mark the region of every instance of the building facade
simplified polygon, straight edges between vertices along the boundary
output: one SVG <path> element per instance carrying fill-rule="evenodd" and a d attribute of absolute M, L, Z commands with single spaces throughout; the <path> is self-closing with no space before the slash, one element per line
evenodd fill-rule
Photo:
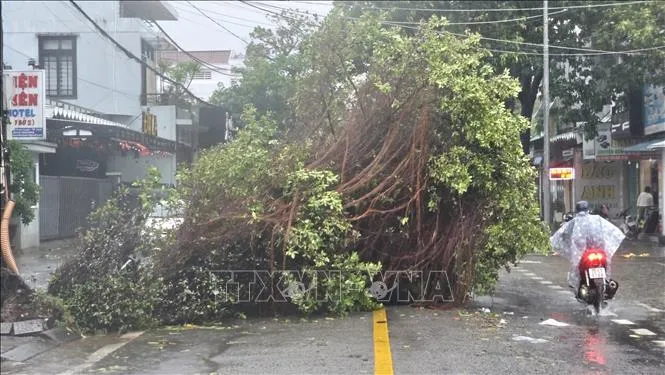
<path fill-rule="evenodd" d="M 564 213 L 572 211 L 576 201 L 583 200 L 588 201 L 593 209 L 599 209 L 602 204 L 609 208 L 611 218 L 617 225 L 623 220 L 619 215 L 624 212 L 629 215 L 637 215 L 636 198 L 647 186 L 651 188 L 655 206 L 661 213 L 665 212 L 663 166 L 665 159 L 665 98 L 663 88 L 646 85 L 641 93 L 631 99 L 631 109 L 618 113 L 615 106 L 607 105 L 599 115 L 601 122 L 597 127 L 598 135 L 592 139 L 585 139 L 582 129 L 583 123 L 572 126 L 556 123 L 556 116 L 551 130 L 550 147 L 550 168 L 571 168 L 575 171 L 572 179 L 551 181 L 552 215 L 556 226 L 561 224 Z M 665 235 L 663 226 L 658 224 L 651 235 Z M 537 143 L 539 137 L 533 139 L 535 147 L 542 149 L 542 144 Z"/>
<path fill-rule="evenodd" d="M 4 72 L 29 70 L 44 71 L 43 88 L 46 99 L 44 105 L 45 132 L 42 140 L 24 142 L 34 154 L 36 180 L 42 184 L 40 204 L 36 208 L 38 220 L 28 226 L 21 226 L 18 247 L 30 247 L 38 244 L 40 239 L 63 237 L 73 234 L 73 222 L 83 223 L 89 211 L 108 197 L 108 183 L 131 182 L 144 177 L 149 166 L 155 166 L 161 171 L 163 184 L 174 185 L 178 155 L 191 153 L 191 144 L 178 139 L 177 122 L 192 126 L 193 122 L 189 111 L 183 115 L 174 104 L 145 102 L 146 94 L 158 93 L 157 75 L 150 67 L 157 68 L 157 54 L 162 50 L 175 48 L 147 25 L 146 21 L 176 21 L 177 13 L 167 2 L 101 1 L 77 3 L 108 35 L 123 47 L 125 52 L 100 31 L 69 2 L 28 2 L 2 1 L 4 29 L 3 54 Z M 80 193 L 66 198 L 75 185 Z M 125 51 L 139 59 L 133 59 Z"/>
<path fill-rule="evenodd" d="M 209 51 L 188 51 L 187 53 L 180 51 L 162 51 L 159 53 L 158 60 L 171 64 L 187 62 L 195 62 L 200 64 L 200 70 L 193 78 L 188 88 L 198 97 L 208 100 L 212 95 L 220 86 L 229 87 L 232 83 L 233 79 L 239 77 L 233 72 L 233 68 L 242 66 L 242 60 L 241 56 L 235 54 L 230 50 L 213 50 Z"/>

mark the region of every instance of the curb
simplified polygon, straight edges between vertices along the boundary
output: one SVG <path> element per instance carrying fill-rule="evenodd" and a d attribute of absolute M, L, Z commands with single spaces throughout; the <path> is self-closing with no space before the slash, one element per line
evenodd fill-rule
<path fill-rule="evenodd" d="M 7 361 L 14 362 L 23 362 L 63 344 L 78 340 L 81 336 L 76 335 L 62 328 L 55 328 L 44 331 L 42 331 L 35 335 L 14 336 L 16 337 L 33 338 L 28 342 L 20 345 L 5 352 L 0 355 L 0 360 L 3 362 Z"/>

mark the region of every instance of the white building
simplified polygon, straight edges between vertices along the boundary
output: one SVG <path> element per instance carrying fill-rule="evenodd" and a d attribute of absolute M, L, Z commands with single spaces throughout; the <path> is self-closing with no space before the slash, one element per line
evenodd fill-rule
<path fill-rule="evenodd" d="M 229 87 L 233 79 L 238 79 L 239 75 L 234 74 L 232 68 L 242 66 L 243 60 L 242 56 L 234 53 L 229 50 L 213 50 L 211 51 L 189 51 L 186 53 L 179 51 L 163 51 L 158 54 L 158 59 L 173 64 L 188 62 L 196 62 L 200 64 L 200 69 L 199 73 L 195 75 L 189 86 L 189 90 L 198 97 L 208 100 L 221 83 L 224 87 Z"/>
<path fill-rule="evenodd" d="M 162 183 L 175 184 L 176 154 L 192 151 L 178 141 L 177 123 L 191 127 L 191 116 L 187 113 L 188 119 L 178 120 L 179 111 L 172 105 L 150 105 L 148 94 L 158 93 L 156 74 L 145 65 L 156 67 L 156 55 L 160 50 L 174 48 L 146 25 L 146 20 L 176 21 L 176 11 L 166 1 L 81 1 L 77 3 L 102 29 L 133 55 L 143 60 L 144 65 L 131 58 L 103 34 L 69 2 L 2 1 L 4 35 L 3 52 L 6 69 L 21 70 L 31 69 L 29 60 L 45 71 L 46 115 L 46 144 L 37 144 L 32 148 L 35 154 L 37 180 L 49 186 L 43 186 L 40 206 L 47 205 L 37 216 L 41 219 L 21 229 L 20 247 L 29 247 L 39 243 L 39 239 L 63 237 L 72 234 L 74 226 L 82 226 L 91 207 L 107 196 L 99 187 L 113 179 L 117 182 L 129 182 L 144 177 L 148 166 L 156 166 L 162 174 Z M 39 174 L 41 168 L 42 174 L 57 178 L 60 184 L 67 179 L 78 179 L 77 192 L 72 193 L 71 187 L 61 186 Z M 44 157 L 47 148 L 56 146 L 57 153 Z M 69 202 L 62 197 L 71 192 L 75 201 Z M 96 188 L 83 186 L 83 180 L 100 186 Z M 154 128 L 146 128 L 145 124 L 155 124 Z"/>

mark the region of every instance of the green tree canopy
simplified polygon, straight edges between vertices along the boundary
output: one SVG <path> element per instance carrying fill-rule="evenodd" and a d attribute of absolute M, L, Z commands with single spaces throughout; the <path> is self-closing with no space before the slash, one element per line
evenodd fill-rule
<path fill-rule="evenodd" d="M 293 106 L 290 101 L 295 94 L 298 80 L 309 68 L 306 62 L 308 52 L 307 37 L 315 30 L 316 20 L 296 12 L 285 11 L 272 17 L 280 25 L 274 30 L 261 27 L 256 27 L 250 35 L 252 40 L 247 47 L 245 56 L 244 67 L 235 69 L 241 76 L 241 80 L 232 82 L 229 87 L 221 87 L 214 92 L 210 99 L 211 103 L 226 106 L 237 121 L 242 121 L 241 115 L 246 104 L 252 103 L 260 114 L 272 113 L 279 125 L 279 130 L 284 130 L 295 121 Z"/>
<path fill-rule="evenodd" d="M 562 104 L 570 109 L 561 120 L 571 123 L 587 122 L 587 133 L 594 134 L 597 115 L 604 105 L 615 99 L 626 109 L 629 105 L 629 96 L 620 93 L 640 93 L 644 83 L 665 84 L 665 2 L 659 1 L 628 2 L 621 4 L 599 1 L 549 1 L 549 33 L 551 62 L 550 83 L 552 97 L 559 97 Z M 444 33 L 461 37 L 474 33 L 481 36 L 481 45 L 492 52 L 487 61 L 499 71 L 506 70 L 521 83 L 517 102 L 510 100 L 505 104 L 527 118 L 532 118 L 543 75 L 543 1 L 365 1 L 351 2 L 341 1 L 335 3 L 350 17 L 357 17 L 365 13 L 384 13 L 388 20 L 387 25 L 398 25 L 406 33 L 413 33 L 420 22 L 436 14 L 445 17 L 449 22 L 439 30 Z M 524 150 L 528 151 L 530 136 L 528 129 L 521 137 Z M 616 53 L 614 52 L 640 50 L 633 53 Z"/>

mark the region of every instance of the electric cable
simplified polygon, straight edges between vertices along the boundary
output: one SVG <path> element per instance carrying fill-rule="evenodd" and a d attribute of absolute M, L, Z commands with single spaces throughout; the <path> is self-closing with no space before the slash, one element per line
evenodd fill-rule
<path fill-rule="evenodd" d="M 92 23 L 101 34 L 110 40 L 122 51 L 129 57 L 154 72 L 158 76 L 168 82 L 183 89 L 184 92 L 202 104 L 214 107 L 211 103 L 199 98 L 190 91 L 190 90 L 180 83 L 164 75 L 135 55 L 111 36 L 88 15 L 74 0 L 70 0 L 70 2 L 88 21 Z"/>
<path fill-rule="evenodd" d="M 492 8 L 478 9 L 480 8 L 472 9 L 453 9 L 431 8 L 412 8 L 390 7 L 373 7 L 365 9 L 390 10 L 421 11 L 434 12 L 493 12 L 516 11 L 542 11 L 544 7 L 520 8 Z M 643 4 L 656 2 L 654 1 L 628 1 L 624 2 L 606 3 L 601 3 L 581 5 L 576 5 L 556 7 L 548 7 L 548 10 L 575 9 L 589 8 L 610 7 Z"/>
<path fill-rule="evenodd" d="M 230 74 L 226 72 L 222 71 L 213 65 L 208 63 L 205 61 L 197 57 L 180 46 L 157 22 L 153 20 L 152 22 L 164 35 L 174 46 L 180 50 L 185 54 L 203 66 L 208 68 L 211 70 L 226 76 L 233 77 L 237 77 L 237 75 Z"/>
<path fill-rule="evenodd" d="M 230 34 L 246 44 L 250 44 L 245 39 L 241 37 L 234 33 L 214 19 L 204 12 L 190 1 L 186 2 L 195 9 L 201 14 Z"/>

